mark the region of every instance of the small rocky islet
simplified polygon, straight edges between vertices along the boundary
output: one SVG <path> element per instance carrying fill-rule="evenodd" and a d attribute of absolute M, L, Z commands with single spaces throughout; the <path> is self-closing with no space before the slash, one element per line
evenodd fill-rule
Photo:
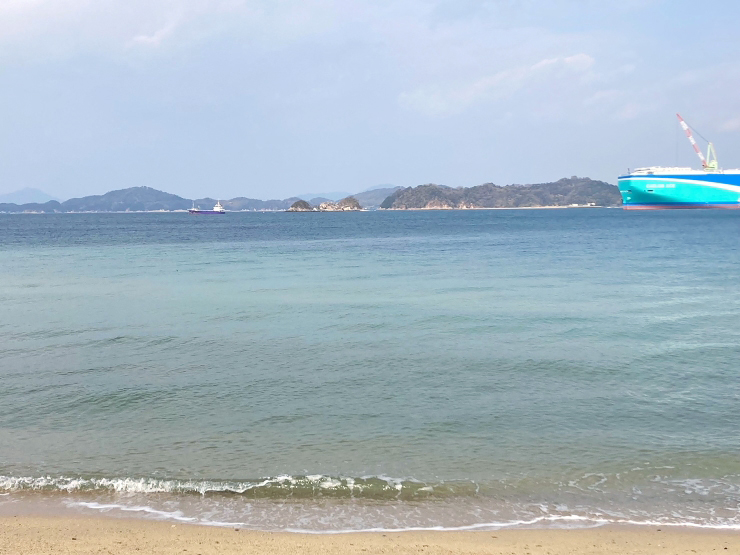
<path fill-rule="evenodd" d="M 299 200 L 293 203 L 288 210 L 292 212 L 303 212 L 314 211 L 325 212 L 348 211 L 358 211 L 363 209 L 358 200 L 354 196 L 350 196 L 335 202 L 326 201 L 314 206 L 304 200 Z"/>

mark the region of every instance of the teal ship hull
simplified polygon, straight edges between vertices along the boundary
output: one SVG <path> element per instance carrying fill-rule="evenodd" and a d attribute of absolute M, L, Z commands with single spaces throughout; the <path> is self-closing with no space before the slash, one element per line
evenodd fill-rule
<path fill-rule="evenodd" d="M 629 210 L 664 209 L 740 209 L 740 172 L 707 172 L 692 170 L 685 168 L 648 168 L 638 170 L 618 178 L 618 184 L 623 202 L 623 208 Z M 686 171 L 677 172 L 671 171 L 677 169 Z"/>

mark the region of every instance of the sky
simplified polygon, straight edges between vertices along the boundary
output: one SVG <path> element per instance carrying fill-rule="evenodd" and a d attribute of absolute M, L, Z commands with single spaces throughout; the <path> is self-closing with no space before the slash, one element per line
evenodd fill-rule
<path fill-rule="evenodd" d="M 190 198 L 283 198 L 308 191 L 360 191 L 383 184 L 402 186 L 436 183 L 452 186 L 546 182 L 576 175 L 613 182 L 630 167 L 699 163 L 676 122 L 676 111 L 716 146 L 721 167 L 740 167 L 740 1 L 623 0 L 0 0 L 0 194 L 32 186 L 62 199 L 145 185 Z"/>

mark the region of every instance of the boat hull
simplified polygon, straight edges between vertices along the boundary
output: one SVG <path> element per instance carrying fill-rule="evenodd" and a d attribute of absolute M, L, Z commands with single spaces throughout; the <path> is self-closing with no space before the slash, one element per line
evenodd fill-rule
<path fill-rule="evenodd" d="M 214 214 L 225 214 L 225 211 L 202 210 L 196 210 L 190 209 L 187 211 L 191 214 L 205 215 Z"/>
<path fill-rule="evenodd" d="M 627 210 L 682 209 L 740 209 L 740 174 L 706 173 L 708 174 L 642 175 L 627 175 L 618 177 L 618 183 L 623 202 L 623 208 Z"/>

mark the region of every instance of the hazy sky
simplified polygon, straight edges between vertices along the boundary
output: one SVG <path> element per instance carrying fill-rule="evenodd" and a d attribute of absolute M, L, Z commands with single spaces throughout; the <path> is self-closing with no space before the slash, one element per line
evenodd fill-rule
<path fill-rule="evenodd" d="M 0 0 L 0 193 L 34 186 L 62 199 L 143 184 L 185 196 L 280 198 L 307 191 L 357 191 L 381 184 L 410 186 L 431 182 L 455 186 L 541 182 L 578 174 L 614 182 L 627 167 L 699 163 L 675 122 L 677 110 L 704 135 L 714 141 L 723 167 L 740 167 L 740 2 L 681 0 L 375 0 Z"/>

